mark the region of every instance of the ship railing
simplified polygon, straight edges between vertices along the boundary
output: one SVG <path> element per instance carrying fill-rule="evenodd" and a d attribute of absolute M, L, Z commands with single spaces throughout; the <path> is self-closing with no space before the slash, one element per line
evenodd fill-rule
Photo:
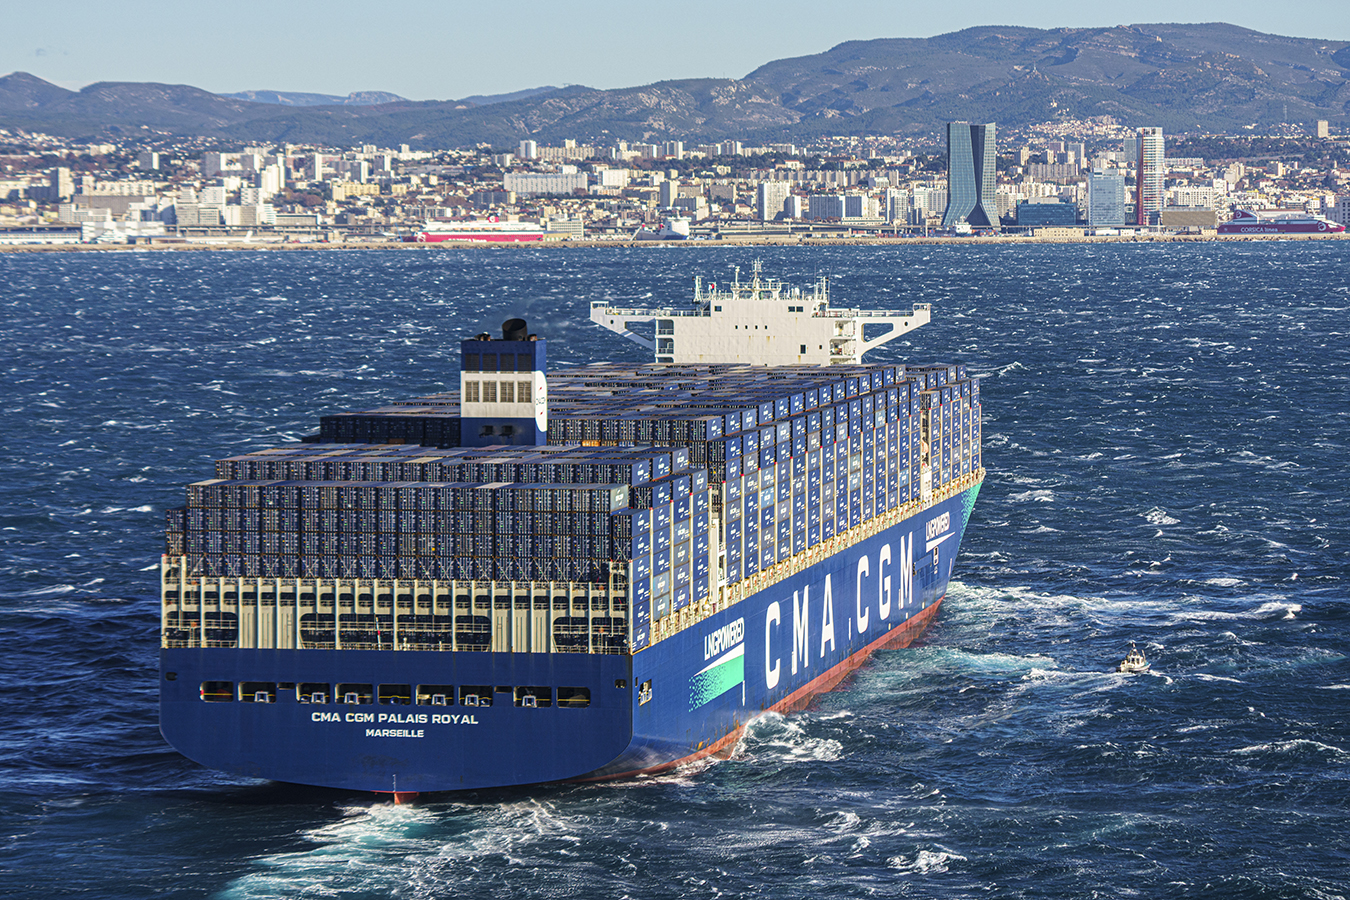
<path fill-rule="evenodd" d="M 592 309 L 603 309 L 604 314 L 622 317 L 656 317 L 663 318 L 686 317 L 707 317 L 710 313 L 705 309 L 644 308 L 626 308 L 606 306 L 601 302 L 592 304 Z"/>
<path fill-rule="evenodd" d="M 820 310 L 814 313 L 814 317 L 831 318 L 913 318 L 920 307 L 916 307 L 914 311 L 884 310 L 832 309 Z"/>
<path fill-rule="evenodd" d="M 606 306 L 601 303 L 595 303 L 591 309 L 601 309 L 604 314 L 617 317 L 646 318 L 710 317 L 710 308 L 687 309 L 667 308 L 634 308 Z M 822 309 L 817 308 L 810 315 L 815 318 L 848 319 L 858 318 L 901 319 L 916 317 L 918 306 L 913 310 L 873 310 L 830 308 Z"/>
<path fill-rule="evenodd" d="M 474 582 L 404 579 L 238 577 L 191 574 L 185 557 L 164 556 L 162 563 L 161 646 L 167 649 L 212 647 L 305 650 L 422 650 L 439 651 L 622 654 L 628 651 L 629 605 L 626 573 L 613 572 L 606 582 Z"/>

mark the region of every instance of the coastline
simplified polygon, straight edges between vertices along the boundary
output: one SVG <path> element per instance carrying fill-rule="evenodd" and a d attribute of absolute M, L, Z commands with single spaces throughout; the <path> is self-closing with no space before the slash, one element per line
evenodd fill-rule
<path fill-rule="evenodd" d="M 385 241 L 358 241 L 291 243 L 256 241 L 123 244 L 0 244 L 0 253 L 104 252 L 258 250 L 285 251 L 393 249 L 416 252 L 464 251 L 481 249 L 509 251 L 518 249 L 689 248 L 714 248 L 734 246 L 875 246 L 884 245 L 975 246 L 1111 243 L 1268 242 L 1273 241 L 1327 241 L 1350 240 L 1349 232 L 1334 234 L 1276 234 L 1254 235 L 1179 234 L 1049 236 L 1041 237 L 1017 235 L 914 237 L 899 237 L 868 235 L 834 237 L 785 235 L 728 235 L 712 240 L 656 241 L 614 240 L 569 240 L 514 242 L 444 242 L 433 244 Z"/>

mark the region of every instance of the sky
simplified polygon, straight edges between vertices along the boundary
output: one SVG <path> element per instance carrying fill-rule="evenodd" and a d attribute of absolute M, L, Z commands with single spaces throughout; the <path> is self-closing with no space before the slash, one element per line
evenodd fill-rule
<path fill-rule="evenodd" d="M 919 3 L 893 0 L 693 0 L 665 3 L 601 0 L 519 0 L 492 3 L 433 0 L 429 3 L 382 4 L 368 0 L 240 0 L 211 4 L 165 0 L 49 0 L 45 3 L 0 0 L 0 75 L 21 70 L 73 90 L 98 81 L 140 81 L 189 84 L 217 93 L 260 89 L 338 94 L 367 90 L 389 91 L 411 99 L 453 99 L 551 85 L 581 84 L 599 88 L 629 87 L 675 78 L 742 77 L 770 60 L 820 53 L 844 41 L 891 37 L 927 37 L 978 25 L 1020 25 L 1043 28 L 1090 27 L 1163 22 L 1225 22 L 1273 34 L 1350 41 L 1350 0 L 1210 0 L 1125 0 L 1111 4 L 1042 0 L 950 0 Z"/>

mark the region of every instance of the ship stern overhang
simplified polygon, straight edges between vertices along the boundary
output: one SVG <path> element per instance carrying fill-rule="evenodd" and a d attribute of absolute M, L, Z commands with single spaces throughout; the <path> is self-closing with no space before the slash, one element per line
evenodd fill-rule
<path fill-rule="evenodd" d="M 631 657 L 620 655 L 376 651 L 362 652 L 166 648 L 161 651 L 161 733 L 176 750 L 206 766 L 246 777 L 362 791 L 427 792 L 482 788 L 567 780 L 601 768 L 622 754 L 632 739 Z M 476 705 L 465 705 L 469 685 Z"/>

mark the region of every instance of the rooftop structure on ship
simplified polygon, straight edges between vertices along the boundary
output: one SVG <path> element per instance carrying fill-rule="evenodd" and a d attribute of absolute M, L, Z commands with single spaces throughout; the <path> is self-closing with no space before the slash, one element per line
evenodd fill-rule
<path fill-rule="evenodd" d="M 741 282 L 739 266 L 730 285 L 720 286 L 697 277 L 691 306 L 683 308 L 625 308 L 598 301 L 591 303 L 590 320 L 651 350 L 656 363 L 690 364 L 734 361 L 752 365 L 814 365 L 861 364 L 863 355 L 931 321 L 931 305 L 917 303 L 910 311 L 833 308 L 830 303 L 828 279 L 822 275 L 809 290 L 786 286 L 778 280 L 761 278 L 760 263 L 755 261 L 750 282 Z M 634 326 L 654 323 L 654 333 L 650 336 L 633 331 Z"/>

